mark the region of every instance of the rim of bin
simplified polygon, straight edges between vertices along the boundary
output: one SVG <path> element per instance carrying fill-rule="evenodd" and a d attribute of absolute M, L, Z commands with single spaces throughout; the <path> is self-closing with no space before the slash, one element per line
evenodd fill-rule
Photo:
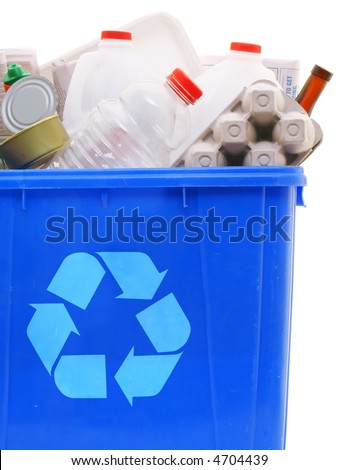
<path fill-rule="evenodd" d="M 292 186 L 302 187 L 306 185 L 306 178 L 303 168 L 298 166 L 293 167 L 228 167 L 200 168 L 117 169 L 97 169 L 63 170 L 59 169 L 53 170 L 4 170 L 0 172 L 0 190 L 11 189 L 61 189 L 106 188 L 130 188 L 134 187 L 141 188 L 176 187 L 239 187 Z"/>

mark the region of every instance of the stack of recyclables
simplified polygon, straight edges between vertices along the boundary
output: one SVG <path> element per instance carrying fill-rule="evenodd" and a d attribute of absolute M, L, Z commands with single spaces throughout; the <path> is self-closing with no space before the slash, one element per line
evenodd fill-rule
<path fill-rule="evenodd" d="M 280 89 L 281 100 L 296 96 L 299 85 L 299 62 L 263 60 L 260 46 L 246 43 L 232 43 L 229 52 L 221 59 L 217 59 L 214 65 L 204 70 L 190 42 L 179 23 L 168 15 L 151 15 L 140 21 L 127 25 L 129 32 L 118 31 L 112 32 L 104 31 L 101 36 L 101 40 L 83 47 L 81 52 L 70 53 L 68 59 L 74 69 L 66 93 L 65 107 L 62 111 L 64 125 L 72 138 L 76 132 L 74 146 L 78 147 L 79 141 L 84 148 L 88 148 L 87 135 L 96 134 L 97 121 L 88 115 L 90 111 L 95 112 L 96 106 L 102 105 L 101 100 L 122 99 L 122 95 L 137 76 L 141 79 L 152 79 L 163 81 L 165 76 L 172 71 L 167 67 L 169 63 L 180 67 L 191 76 L 204 93 L 195 106 L 189 107 L 190 130 L 186 137 L 171 148 L 170 166 L 198 166 L 199 159 L 187 157 L 187 153 L 195 152 L 198 143 L 197 151 L 201 157 L 201 166 L 248 165 L 287 165 L 300 160 L 299 154 L 292 154 L 294 158 L 289 158 L 290 153 L 282 138 L 272 134 L 266 139 L 269 143 L 254 145 L 262 139 L 252 139 L 248 148 L 254 156 L 245 158 L 244 154 L 232 161 L 222 152 L 225 142 L 218 139 L 205 143 L 205 134 L 212 133 L 220 118 L 234 99 L 238 98 L 245 88 L 252 86 L 258 81 L 267 80 Z M 306 112 L 300 106 L 293 108 L 293 114 L 288 115 L 288 121 L 298 128 L 296 139 L 306 148 L 303 152 L 308 156 L 321 139 L 320 128 L 311 118 L 305 119 Z M 95 157 L 92 165 L 88 165 L 86 158 L 70 157 L 66 151 L 65 164 L 62 164 L 58 154 L 57 163 L 52 163 L 51 168 L 84 167 L 95 166 Z M 124 163 L 124 167 L 167 166 L 160 158 L 156 159 L 140 159 L 138 165 L 131 154 Z M 109 155 L 114 153 L 115 140 L 107 134 L 106 129 L 102 129 L 104 146 L 109 147 L 108 166 L 115 167 L 121 166 Z M 272 128 L 278 119 L 279 108 L 278 103 L 270 102 L 270 108 L 269 122 L 265 121 L 262 126 Z M 109 67 L 114 63 L 119 65 L 115 81 L 110 78 Z M 168 57 L 159 59 L 158 50 L 162 44 L 169 51 Z M 106 168 L 106 158 L 104 151 L 97 159 L 97 166 Z M 142 111 L 142 102 L 139 106 L 134 102 L 134 114 L 139 115 Z M 149 101 L 153 104 L 157 100 L 156 91 Z M 60 66 L 60 74 L 67 75 L 64 71 L 64 64 Z M 167 111 L 159 103 L 158 106 L 164 115 Z M 158 49 L 154 51 L 153 41 L 158 42 Z M 151 41 L 149 37 L 150 26 L 152 28 Z M 93 154 L 97 153 L 96 145 L 92 150 Z M 120 60 L 123 56 L 128 57 L 126 61 Z M 115 126 L 108 132 L 115 133 Z M 93 80 L 101 86 L 93 86 Z M 160 126 L 153 126 L 156 132 Z M 314 126 L 318 131 L 315 137 Z M 147 120 L 146 114 L 141 121 Z M 144 125 L 138 121 L 137 125 Z M 60 61 L 54 61 L 60 65 Z"/>
<path fill-rule="evenodd" d="M 64 126 L 71 140 L 67 149 L 63 148 L 49 166 L 45 161 L 52 158 L 49 154 L 44 158 L 35 158 L 31 165 L 41 162 L 42 168 L 137 167 L 200 166 L 251 165 L 263 166 L 297 164 L 307 157 L 320 142 L 322 135 L 320 128 L 300 106 L 286 107 L 279 105 L 284 101 L 291 103 L 290 95 L 295 94 L 294 73 L 286 77 L 270 64 L 270 69 L 264 65 L 260 45 L 233 42 L 227 55 L 212 67 L 204 71 L 195 54 L 187 54 L 193 49 L 182 28 L 170 16 L 150 16 L 138 23 L 129 25 L 130 31 L 102 31 L 101 40 L 78 53 L 75 64 L 70 64 L 69 70 L 62 65 L 59 69 L 60 76 L 54 76 L 59 98 L 64 91 L 66 95 L 63 109 L 58 102 L 58 112 L 62 117 Z M 162 40 L 162 46 L 168 45 L 168 36 L 170 44 L 168 62 L 176 61 L 176 68 L 183 62 L 183 70 L 192 73 L 191 77 L 204 93 L 196 105 L 189 108 L 190 130 L 178 139 L 166 139 L 169 121 L 179 121 L 180 110 L 173 112 L 159 100 L 155 85 L 165 80 L 168 65 L 164 60 L 158 61 L 158 51 Z M 224 129 L 229 123 L 224 123 L 224 114 L 229 111 L 234 112 L 232 101 L 238 99 L 245 89 L 253 86 L 252 97 L 259 92 L 257 81 L 267 80 L 281 91 L 270 90 L 259 97 L 269 102 L 261 104 L 261 110 L 243 109 L 241 123 L 236 115 L 237 124 L 231 125 L 231 132 L 238 132 L 235 136 L 247 141 L 246 150 L 234 156 L 232 151 L 229 159 L 229 148 Z M 124 96 L 130 95 L 129 87 L 137 87 L 140 79 L 149 81 L 146 99 L 140 99 L 143 84 L 135 100 L 127 106 L 128 118 L 119 119 L 118 106 L 111 113 L 110 121 L 99 117 L 112 101 L 124 102 Z M 140 142 L 143 153 L 152 152 L 152 148 L 166 146 L 171 158 L 153 158 L 135 156 L 134 140 Z M 150 26 L 154 26 L 154 22 L 163 26 L 171 23 L 171 38 L 169 33 L 160 34 L 160 27 L 154 31 L 152 41 L 146 41 L 146 46 L 141 47 L 139 37 L 146 36 Z M 280 123 L 280 113 L 287 112 L 292 108 L 286 119 L 288 128 L 296 129 L 290 153 L 289 137 L 284 138 L 285 130 Z M 120 149 L 120 139 L 115 137 L 123 134 L 125 143 L 130 138 L 131 144 L 129 150 L 123 150 L 123 158 L 117 155 Z M 263 138 L 253 130 L 252 121 L 266 134 Z M 146 137 L 141 137 L 143 128 L 151 129 Z M 159 45 L 155 53 L 151 43 L 159 40 Z M 241 128 L 247 130 L 248 136 L 239 136 Z M 180 48 L 173 40 L 173 36 L 179 37 Z M 15 166 L 7 162 L 10 169 L 20 167 L 15 161 Z M 29 168 L 26 158 L 22 167 Z M 139 40 L 133 39 L 134 30 Z M 65 88 L 60 90 L 60 81 Z M 2 146 L 4 158 L 6 148 Z M 181 48 L 185 53 L 177 53 Z M 301 150 L 295 153 L 296 146 Z M 186 60 L 189 55 L 193 60 Z M 154 84 L 151 91 L 152 79 Z"/>
<path fill-rule="evenodd" d="M 302 189 L 306 182 L 302 167 L 252 167 L 236 166 L 217 168 L 172 168 L 52 170 L 6 170 L 1 173 L 0 202 L 3 224 L 0 233 L 0 269 L 3 274 L 0 286 L 0 449 L 284 449 L 285 442 L 296 205 L 302 205 Z"/>
<path fill-rule="evenodd" d="M 131 140 L 130 150 L 123 151 L 122 167 L 166 167 L 171 165 L 198 166 L 220 166 L 232 164 L 257 165 L 287 165 L 290 152 L 287 145 L 283 145 L 283 132 L 270 134 L 263 147 L 255 144 L 260 140 L 253 131 L 249 139 L 254 158 L 242 151 L 234 163 L 229 162 L 223 130 L 224 122 L 220 123 L 228 106 L 244 89 L 251 87 L 253 97 L 260 91 L 257 82 L 265 79 L 278 89 L 262 91 L 259 99 L 255 97 L 257 103 L 264 101 L 259 111 L 250 108 L 251 100 L 245 99 L 248 124 L 240 124 L 249 128 L 252 118 L 265 132 L 268 127 L 282 128 L 276 125 L 280 118 L 278 113 L 285 111 L 284 101 L 295 102 L 282 89 L 273 71 L 264 66 L 259 45 L 232 42 L 230 51 L 223 60 L 210 69 L 197 74 L 193 81 L 202 91 L 202 97 L 189 110 L 190 130 L 173 144 L 172 139 L 165 138 L 171 122 L 179 121 L 182 113 L 179 109 L 175 112 L 159 96 L 155 82 L 147 86 L 135 80 L 135 76 L 157 79 L 161 73 L 148 63 L 141 54 L 137 54 L 130 32 L 102 31 L 98 50 L 82 54 L 75 67 L 70 83 L 63 113 L 65 126 L 72 139 L 69 149 L 59 155 L 49 168 L 120 167 L 120 141 L 115 137 L 117 128 Z M 301 106 L 292 106 L 293 114 L 287 115 L 288 125 L 299 129 L 295 139 L 304 152 L 309 153 L 315 145 L 314 125 L 311 119 L 304 119 L 305 113 Z M 135 158 L 135 139 L 150 149 L 159 147 L 158 157 L 152 158 L 140 157 Z M 121 113 L 113 102 L 118 101 L 126 108 L 130 123 L 120 117 Z M 112 64 L 120 64 L 116 80 L 112 80 L 109 71 Z M 162 140 L 170 153 L 169 162 L 160 150 L 163 145 Z M 136 137 L 144 127 L 149 128 L 147 137 Z M 140 88 L 139 92 L 129 92 L 130 88 Z M 187 159 L 185 154 L 193 151 L 194 155 Z M 109 119 L 104 108 L 111 109 Z M 93 86 L 93 76 L 100 86 Z M 203 138 L 211 133 L 212 138 Z M 197 150 L 199 158 L 194 158 Z M 93 156 L 88 157 L 88 150 Z"/>

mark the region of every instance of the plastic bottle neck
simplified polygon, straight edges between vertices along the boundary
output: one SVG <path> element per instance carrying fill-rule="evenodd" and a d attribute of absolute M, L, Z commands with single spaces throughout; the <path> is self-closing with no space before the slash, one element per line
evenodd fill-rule
<path fill-rule="evenodd" d="M 176 97 L 180 98 L 180 99 L 184 104 L 189 105 L 193 104 L 193 101 L 189 100 L 185 95 L 174 83 L 167 79 L 168 80 L 164 83 L 173 94 Z"/>
<path fill-rule="evenodd" d="M 181 69 L 177 68 L 171 74 L 167 76 L 165 83 L 168 88 L 187 105 L 193 105 L 202 95 L 202 91 Z"/>
<path fill-rule="evenodd" d="M 101 39 L 99 43 L 99 47 L 101 48 L 120 47 L 129 48 L 133 47 L 133 43 L 131 40 L 111 39 Z"/>
<path fill-rule="evenodd" d="M 254 53 L 241 51 L 237 51 L 229 50 L 228 54 L 228 58 L 233 59 L 242 60 L 246 60 L 260 62 L 262 61 L 262 57 L 260 53 Z"/>

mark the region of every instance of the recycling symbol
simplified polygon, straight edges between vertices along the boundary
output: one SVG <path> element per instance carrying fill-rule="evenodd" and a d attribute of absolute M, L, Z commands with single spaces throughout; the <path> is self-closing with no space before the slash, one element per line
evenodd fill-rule
<path fill-rule="evenodd" d="M 55 303 L 35 303 L 30 305 L 36 310 L 27 327 L 27 335 L 35 351 L 62 394 L 72 399 L 94 398 L 107 399 L 107 384 L 110 379 L 107 375 L 106 362 L 106 355 L 101 354 L 79 355 L 62 354 L 62 350 L 71 334 L 81 335 L 63 302 Z M 149 256 L 142 252 L 99 252 L 94 255 L 83 252 L 76 252 L 67 256 L 62 262 L 46 290 L 83 310 L 87 308 L 106 273 L 111 273 L 122 291 L 116 298 L 121 302 L 126 302 L 131 299 L 152 300 L 168 270 L 160 273 Z M 154 348 L 154 355 L 136 355 L 133 346 L 116 372 L 114 378 L 132 407 L 134 397 L 150 397 L 159 394 L 170 377 L 182 354 L 179 350 L 185 345 L 189 338 L 191 330 L 190 323 L 172 292 L 136 314 L 136 318 Z"/>

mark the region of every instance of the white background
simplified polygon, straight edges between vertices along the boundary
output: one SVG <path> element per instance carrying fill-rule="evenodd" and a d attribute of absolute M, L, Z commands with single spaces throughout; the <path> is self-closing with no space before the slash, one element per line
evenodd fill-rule
<path fill-rule="evenodd" d="M 332 0 L 300 1 L 242 0 L 229 2 L 222 0 L 195 1 L 191 0 L 97 0 L 88 2 L 69 0 L 49 2 L 16 0 L 1 6 L 0 47 L 31 47 L 36 49 L 39 63 L 42 64 L 96 38 L 103 29 L 116 29 L 146 14 L 162 11 L 172 14 L 180 21 L 199 55 L 224 55 L 231 41 L 261 43 L 263 56 L 301 59 L 302 67 L 301 84 L 305 81 L 315 62 L 336 74 L 322 94 L 312 115 L 323 129 L 324 141 L 303 165 L 309 183 L 304 193 L 307 208 L 297 208 L 295 273 L 287 445 L 286 453 L 292 463 L 282 468 L 330 469 L 338 468 L 335 451 L 338 441 L 338 387 L 337 294 L 338 244 L 337 227 L 338 133 L 337 104 L 338 52 L 338 23 Z M 6 470 L 13 467 L 8 462 Z"/>

